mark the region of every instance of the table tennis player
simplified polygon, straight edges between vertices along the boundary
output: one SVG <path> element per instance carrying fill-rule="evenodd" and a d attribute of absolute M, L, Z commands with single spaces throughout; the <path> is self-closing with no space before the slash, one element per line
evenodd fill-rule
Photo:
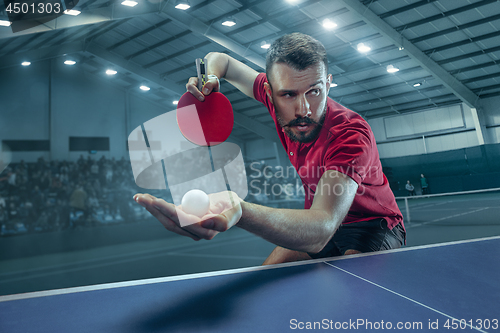
<path fill-rule="evenodd" d="M 361 116 L 337 103 L 328 97 L 332 76 L 328 71 L 327 51 L 320 42 L 305 34 L 293 33 L 278 38 L 269 49 L 266 58 L 266 73 L 260 73 L 229 56 L 221 53 L 211 53 L 207 54 L 209 79 L 200 92 L 197 87 L 197 77 L 190 78 L 186 89 L 201 100 L 210 93 L 219 89 L 219 78 L 223 78 L 245 94 L 264 104 L 275 123 L 277 132 L 291 162 L 301 179 L 305 190 L 305 206 L 303 210 L 269 208 L 239 199 L 240 204 L 219 215 L 213 216 L 198 223 L 181 228 L 178 223 L 173 205 L 146 194 L 137 195 L 135 200 L 145 207 L 169 230 L 194 239 L 211 239 L 219 232 L 225 231 L 235 225 L 263 238 L 277 246 L 263 264 L 274 264 L 307 259 L 344 255 L 398 248 L 404 244 L 406 237 L 402 216 L 382 169 L 374 136 L 368 124 Z"/>

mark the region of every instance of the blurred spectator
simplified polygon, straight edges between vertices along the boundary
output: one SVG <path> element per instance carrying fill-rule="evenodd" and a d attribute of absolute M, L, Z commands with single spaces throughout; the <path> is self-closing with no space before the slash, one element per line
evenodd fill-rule
<path fill-rule="evenodd" d="M 38 232 L 47 231 L 49 228 L 49 218 L 46 212 L 44 211 L 43 211 L 35 222 L 33 226 L 33 230 Z"/>
<path fill-rule="evenodd" d="M 0 230 L 4 230 L 6 228 L 7 220 L 7 214 L 5 208 L 5 207 L 0 205 Z"/>
<path fill-rule="evenodd" d="M 429 194 L 430 194 L 428 182 L 424 175 L 422 173 L 420 178 L 422 191 L 422 195 Z"/>
<path fill-rule="evenodd" d="M 415 194 L 414 187 L 411 183 L 409 179 L 406 184 L 405 187 L 408 192 L 409 197 L 410 196 L 414 196 Z"/>
<path fill-rule="evenodd" d="M 17 175 L 16 171 L 12 171 L 7 174 L 8 180 L 7 178 L 9 196 L 17 194 L 16 192 L 17 188 L 17 183 L 16 181 Z"/>
<path fill-rule="evenodd" d="M 18 211 L 15 203 L 13 202 L 11 202 L 9 206 L 8 213 L 8 221 L 12 224 L 17 222 L 18 218 Z"/>
<path fill-rule="evenodd" d="M 97 163 L 95 161 L 90 168 L 90 172 L 92 177 L 97 179 L 99 175 L 99 167 Z"/>
<path fill-rule="evenodd" d="M 89 157 L 81 155 L 77 162 L 59 161 L 48 161 L 41 157 L 34 163 L 27 163 L 23 161 L 12 163 L 0 173 L 0 236 L 19 234 L 26 232 L 47 232 L 67 229 L 72 226 L 79 227 L 88 227 L 106 223 L 132 222 L 146 214 L 133 202 L 132 195 L 141 190 L 136 186 L 129 162 L 123 157 L 117 161 L 113 159 L 109 160 L 103 156 L 96 163 Z M 97 163 L 98 171 L 97 176 L 91 176 L 91 167 Z M 165 196 L 165 191 L 159 194 L 151 193 L 160 196 Z"/>
<path fill-rule="evenodd" d="M 6 204 L 5 198 L 0 195 L 0 207 L 4 209 L 5 210 L 7 205 Z"/>
<path fill-rule="evenodd" d="M 86 214 L 86 208 L 87 194 L 83 188 L 84 187 L 80 184 L 79 183 L 73 192 L 70 199 L 70 207 L 75 211 L 79 211 L 83 212 L 84 217 Z"/>
<path fill-rule="evenodd" d="M 50 185 L 50 171 L 44 171 L 40 179 L 39 185 L 41 190 L 44 191 L 48 190 L 48 189 Z"/>

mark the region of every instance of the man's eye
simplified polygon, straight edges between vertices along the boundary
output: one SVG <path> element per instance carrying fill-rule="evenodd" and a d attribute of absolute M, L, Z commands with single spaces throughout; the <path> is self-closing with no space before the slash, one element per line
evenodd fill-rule
<path fill-rule="evenodd" d="M 310 91 L 310 93 L 316 96 L 319 95 L 320 91 L 319 89 L 314 89 Z"/>
<path fill-rule="evenodd" d="M 291 93 L 286 93 L 282 95 L 285 97 L 293 97 L 293 94 Z"/>

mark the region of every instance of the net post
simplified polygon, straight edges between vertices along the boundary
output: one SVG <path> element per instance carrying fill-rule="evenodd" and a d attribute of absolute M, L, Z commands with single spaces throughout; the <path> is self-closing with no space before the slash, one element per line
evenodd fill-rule
<path fill-rule="evenodd" d="M 404 199 L 405 201 L 405 205 L 407 218 L 407 222 L 410 223 L 411 223 L 410 212 L 408 202 L 408 198 L 406 197 Z"/>

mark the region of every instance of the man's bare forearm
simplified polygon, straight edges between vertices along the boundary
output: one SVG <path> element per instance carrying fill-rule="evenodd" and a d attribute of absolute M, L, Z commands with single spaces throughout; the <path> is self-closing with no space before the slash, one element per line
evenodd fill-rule
<path fill-rule="evenodd" d="M 225 78 L 229 63 L 229 57 L 223 53 L 211 52 L 206 55 L 208 65 L 208 69 L 207 73 L 210 74 L 215 75 L 219 78 Z"/>
<path fill-rule="evenodd" d="M 331 238 L 341 222 L 332 220 L 332 217 L 326 211 L 310 209 L 309 210 L 301 209 L 281 209 L 271 208 L 246 202 L 242 202 L 242 206 L 243 214 L 237 226 L 282 247 L 298 251 L 314 253 L 319 252 Z"/>
<path fill-rule="evenodd" d="M 249 97 L 254 98 L 253 91 L 253 84 L 258 74 L 259 73 L 248 66 L 224 53 L 212 52 L 206 55 L 208 66 L 208 74 L 217 75 L 218 78 L 225 78 L 227 82 L 228 82 Z"/>

